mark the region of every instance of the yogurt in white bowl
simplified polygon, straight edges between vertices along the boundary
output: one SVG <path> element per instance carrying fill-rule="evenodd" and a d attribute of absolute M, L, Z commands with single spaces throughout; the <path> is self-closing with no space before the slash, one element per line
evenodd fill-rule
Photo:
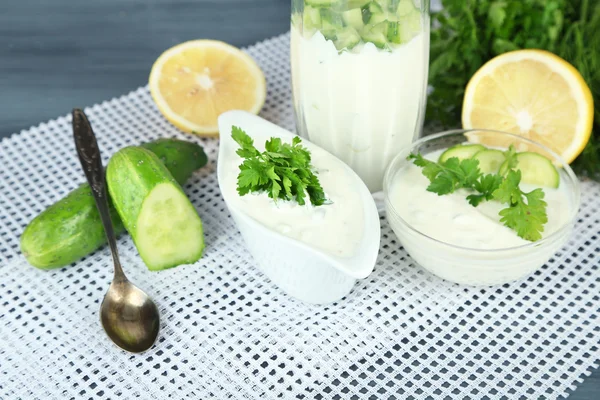
<path fill-rule="evenodd" d="M 228 208 L 242 235 L 249 250 L 260 269 L 277 285 L 288 294 L 306 302 L 320 304 L 337 301 L 349 293 L 357 279 L 366 278 L 373 270 L 379 249 L 380 237 L 379 215 L 369 191 L 362 181 L 349 167 L 326 151 L 305 140 L 301 144 L 311 152 L 312 163 L 330 204 L 314 207 L 307 200 L 307 205 L 301 206 L 295 201 L 273 200 L 264 193 L 250 193 L 240 197 L 237 191 L 237 179 L 243 159 L 235 153 L 239 146 L 231 137 L 232 127 L 239 127 L 252 137 L 256 148 L 263 152 L 265 141 L 273 137 L 281 138 L 285 142 L 291 142 L 295 135 L 255 115 L 241 111 L 229 111 L 219 117 L 220 144 L 218 166 L 219 185 Z"/>
<path fill-rule="evenodd" d="M 398 154 L 387 171 L 384 184 L 386 209 L 388 221 L 404 248 L 419 265 L 442 278 L 459 283 L 475 285 L 487 285 L 502 284 L 522 278 L 542 267 L 567 241 L 572 231 L 580 200 L 579 184 L 572 170 L 560 157 L 548 149 L 527 139 L 506 133 L 482 130 L 472 131 L 455 130 L 426 137 L 418 141 Z M 546 211 L 548 218 L 540 240 L 533 242 L 520 238 L 516 232 L 502 224 L 498 212 L 506 206 L 494 201 L 484 202 L 475 207 L 466 202 L 466 192 L 458 192 L 441 196 L 426 190 L 429 180 L 422 174 L 422 170 L 406 159 L 409 154 L 419 152 L 432 161 L 436 161 L 441 153 L 449 147 L 466 142 L 479 143 L 478 138 L 491 135 L 503 135 L 504 139 L 520 148 L 536 149 L 543 152 L 556 166 L 560 179 L 558 188 L 543 188 L 547 205 Z M 533 190 L 533 186 L 520 184 L 524 191 Z"/>

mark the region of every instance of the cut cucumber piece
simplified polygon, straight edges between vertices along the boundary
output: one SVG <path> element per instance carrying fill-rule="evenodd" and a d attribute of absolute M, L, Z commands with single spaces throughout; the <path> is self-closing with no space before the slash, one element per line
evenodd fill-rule
<path fill-rule="evenodd" d="M 356 46 L 361 40 L 361 38 L 357 31 L 353 28 L 349 26 L 338 30 L 335 35 L 334 44 L 338 50 L 349 50 Z"/>
<path fill-rule="evenodd" d="M 396 15 L 400 17 L 406 16 L 410 14 L 414 11 L 417 11 L 412 1 L 413 0 L 400 0 L 395 11 Z"/>
<path fill-rule="evenodd" d="M 396 10 L 400 1 L 401 0 L 376 0 L 383 9 L 389 12 L 394 13 L 395 13 Z"/>
<path fill-rule="evenodd" d="M 504 162 L 506 158 L 503 151 L 492 149 L 488 149 L 477 152 L 472 158 L 479 161 L 479 170 L 485 174 L 495 174 L 499 171 L 500 167 Z"/>
<path fill-rule="evenodd" d="M 306 6 L 303 13 L 303 29 L 311 31 L 316 30 L 320 30 L 322 26 L 321 21 L 321 17 L 320 10 L 317 8 Z"/>
<path fill-rule="evenodd" d="M 380 48 L 384 48 L 387 43 L 387 30 L 388 22 L 384 21 L 373 26 L 366 26 L 361 32 L 361 36 L 364 41 L 373 43 L 376 47 Z"/>
<path fill-rule="evenodd" d="M 517 160 L 517 164 L 515 168 L 521 171 L 521 182 L 538 186 L 555 188 L 559 187 L 560 177 L 557 169 L 549 159 L 537 153 L 531 152 L 525 152 L 516 154 Z M 500 166 L 499 173 L 502 175 L 506 175 L 509 169 L 507 160 Z"/>
<path fill-rule="evenodd" d="M 323 8 L 320 11 L 322 31 L 334 31 L 343 27 L 343 21 L 341 15 L 329 9 Z"/>
<path fill-rule="evenodd" d="M 342 12 L 342 18 L 346 26 L 351 27 L 359 31 L 363 29 L 364 23 L 362 17 L 362 12 L 360 8 L 357 8 Z"/>
<path fill-rule="evenodd" d="M 195 262 L 202 256 L 204 244 L 202 223 L 194 207 L 168 170 L 152 152 L 138 147 L 127 147 L 117 152 L 109 161 L 106 172 L 106 180 L 112 201 L 125 227 L 131 235 L 141 257 L 149 269 L 155 271 Z"/>
<path fill-rule="evenodd" d="M 373 25 L 382 21 L 385 20 L 385 12 L 379 4 L 373 1 L 368 4 L 362 8 L 363 23 L 366 24 Z"/>
<path fill-rule="evenodd" d="M 336 8 L 340 10 L 345 11 L 353 9 L 359 9 L 370 3 L 371 0 L 341 0 L 340 5 L 336 4 Z"/>
<path fill-rule="evenodd" d="M 467 145 L 460 144 L 449 148 L 440 155 L 438 162 L 443 163 L 449 159 L 455 157 L 460 160 L 467 159 L 473 157 L 477 153 L 481 151 L 487 149 L 482 145 L 477 144 L 473 144 Z"/>
<path fill-rule="evenodd" d="M 332 7 L 342 2 L 339 0 L 305 0 L 305 4 L 314 7 Z"/>

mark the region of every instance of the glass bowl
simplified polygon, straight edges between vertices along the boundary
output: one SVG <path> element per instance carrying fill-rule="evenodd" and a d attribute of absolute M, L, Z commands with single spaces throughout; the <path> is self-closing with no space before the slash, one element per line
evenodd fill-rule
<path fill-rule="evenodd" d="M 490 285 L 501 284 L 516 280 L 528 275 L 540 268 L 563 246 L 571 234 L 580 204 L 580 190 L 579 183 L 573 171 L 563 159 L 547 147 L 522 137 L 498 131 L 484 130 L 452 130 L 424 137 L 401 151 L 391 163 L 386 172 L 384 180 L 384 199 L 387 217 L 391 227 L 405 249 L 418 264 L 435 275 L 453 282 L 472 285 Z M 536 151 L 542 153 L 554 163 L 559 172 L 561 188 L 568 198 L 569 207 L 564 223 L 540 240 L 516 246 L 496 249 L 485 249 L 470 247 L 463 247 L 436 239 L 423 233 L 410 225 L 395 206 L 390 193 L 399 173 L 411 163 L 406 157 L 411 153 L 420 152 L 424 155 L 462 143 L 493 143 L 505 148 L 512 143 L 518 151 Z"/>

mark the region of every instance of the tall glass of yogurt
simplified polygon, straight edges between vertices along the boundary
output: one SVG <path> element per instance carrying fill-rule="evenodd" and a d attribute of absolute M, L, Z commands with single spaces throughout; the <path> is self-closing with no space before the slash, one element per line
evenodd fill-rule
<path fill-rule="evenodd" d="M 373 193 L 382 190 L 384 171 L 399 150 L 411 144 L 422 131 L 428 71 L 429 47 L 429 0 L 292 0 L 291 61 L 293 93 L 297 132 L 332 153 L 349 165 L 362 179 Z"/>

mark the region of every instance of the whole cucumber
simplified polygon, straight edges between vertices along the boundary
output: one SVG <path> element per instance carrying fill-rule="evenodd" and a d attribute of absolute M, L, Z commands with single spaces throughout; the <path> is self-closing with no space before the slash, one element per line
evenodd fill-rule
<path fill-rule="evenodd" d="M 106 181 L 111 199 L 125 227 L 133 239 L 139 253 L 148 268 L 155 271 L 195 262 L 201 257 L 204 249 L 204 241 L 202 223 L 194 207 L 170 172 L 151 151 L 138 147 L 128 147 L 118 151 L 109 161 L 106 171 Z"/>
<path fill-rule="evenodd" d="M 104 231 L 89 185 L 86 183 L 71 192 L 65 197 L 49 207 L 31 221 L 25 229 L 21 237 L 21 251 L 31 265 L 43 269 L 59 268 L 72 263 L 97 249 L 106 243 Z M 182 184 L 191 176 L 194 171 L 204 166 L 207 162 L 207 157 L 201 146 L 190 142 L 174 139 L 158 139 L 158 140 L 140 145 L 154 153 L 169 170 L 175 179 Z M 125 229 L 115 209 L 109 200 L 111 216 L 116 235 L 122 233 Z"/>

